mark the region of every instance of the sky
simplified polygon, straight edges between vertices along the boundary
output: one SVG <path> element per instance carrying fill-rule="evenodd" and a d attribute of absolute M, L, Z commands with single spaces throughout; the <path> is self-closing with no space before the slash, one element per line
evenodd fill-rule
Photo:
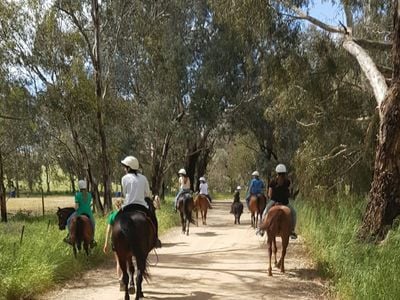
<path fill-rule="evenodd" d="M 309 13 L 309 15 L 314 17 L 328 24 L 338 26 L 339 22 L 340 21 L 345 24 L 345 20 L 342 7 L 338 5 L 332 5 L 330 1 L 326 2 L 327 1 L 315 0 L 314 1 L 314 5 L 310 8 Z"/>

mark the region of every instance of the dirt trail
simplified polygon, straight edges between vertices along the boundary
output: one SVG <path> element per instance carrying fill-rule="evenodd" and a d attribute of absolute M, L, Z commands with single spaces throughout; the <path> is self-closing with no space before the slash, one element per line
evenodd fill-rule
<path fill-rule="evenodd" d="M 150 256 L 150 269 L 151 279 L 149 283 L 144 282 L 143 287 L 145 299 L 283 299 L 324 299 L 326 289 L 306 255 L 301 237 L 295 241 L 290 241 L 285 262 L 286 274 L 281 274 L 278 269 L 273 269 L 273 277 L 269 277 L 267 273 L 267 254 L 265 238 L 256 237 L 254 230 L 250 228 L 250 214 L 246 211 L 242 216 L 242 225 L 233 225 L 233 216 L 229 214 L 230 203 L 226 202 L 214 203 L 214 209 L 209 211 L 208 226 L 190 226 L 190 236 L 181 235 L 180 228 L 175 228 L 162 237 L 163 248 L 158 250 L 159 261 L 155 266 L 156 260 L 154 253 Z M 119 286 L 113 263 L 111 260 L 108 266 L 86 273 L 81 280 L 69 282 L 59 290 L 46 295 L 40 299 L 123 299 L 123 293 L 119 291 Z"/>

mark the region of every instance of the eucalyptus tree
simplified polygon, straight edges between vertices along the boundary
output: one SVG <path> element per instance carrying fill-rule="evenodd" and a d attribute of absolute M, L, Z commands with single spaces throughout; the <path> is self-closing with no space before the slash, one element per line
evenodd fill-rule
<path fill-rule="evenodd" d="M 398 1 L 384 2 L 371 0 L 366 2 L 356 1 L 340 1 L 346 15 L 346 25 L 332 26 L 320 21 L 304 12 L 300 3 L 289 1 L 275 1 L 277 6 L 283 4 L 289 12 L 293 12 L 296 18 L 307 20 L 322 29 L 329 32 L 339 34 L 341 38 L 340 43 L 347 52 L 356 59 L 362 71 L 370 85 L 378 107 L 379 121 L 378 142 L 375 159 L 374 176 L 370 193 L 369 200 L 360 231 L 360 236 L 364 238 L 374 237 L 379 239 L 383 238 L 399 211 L 397 200 L 400 195 L 399 183 L 400 179 L 400 174 L 397 167 L 398 163 L 397 145 L 400 121 L 396 118 L 400 108 L 397 101 L 398 85 L 398 56 L 400 52 L 398 41 L 399 32 Z M 393 30 L 390 29 L 390 14 L 393 14 Z M 391 78 L 384 78 L 387 73 L 391 73 Z M 392 67 L 388 68 L 390 59 L 392 59 Z M 389 39 L 389 35 L 393 36 L 393 44 Z M 354 15 L 361 16 L 358 20 Z M 391 48 L 393 53 L 388 52 Z"/>

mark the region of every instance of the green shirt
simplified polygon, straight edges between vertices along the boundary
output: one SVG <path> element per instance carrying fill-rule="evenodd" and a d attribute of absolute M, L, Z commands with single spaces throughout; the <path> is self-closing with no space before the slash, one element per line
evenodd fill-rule
<path fill-rule="evenodd" d="M 91 219 L 95 219 L 93 217 L 92 209 L 91 211 L 92 196 L 90 192 L 87 193 L 87 197 L 84 201 L 83 197 L 83 193 L 81 192 L 77 192 L 75 195 L 75 203 L 77 203 L 80 205 L 79 206 L 76 212 L 77 212 L 77 215 L 81 215 L 84 214 L 88 215 Z"/>
<path fill-rule="evenodd" d="M 119 211 L 120 210 L 115 210 L 113 211 L 109 214 L 107 219 L 107 223 L 111 225 L 114 225 L 115 221 L 115 218 L 117 214 Z"/>

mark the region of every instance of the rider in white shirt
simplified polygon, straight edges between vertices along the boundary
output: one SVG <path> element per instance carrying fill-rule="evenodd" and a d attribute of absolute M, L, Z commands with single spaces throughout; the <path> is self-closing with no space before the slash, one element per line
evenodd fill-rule
<path fill-rule="evenodd" d="M 204 177 L 200 177 L 199 179 L 200 183 L 199 188 L 199 194 L 205 195 L 210 203 L 211 203 L 211 198 L 208 192 L 208 185 L 205 178 Z"/>

